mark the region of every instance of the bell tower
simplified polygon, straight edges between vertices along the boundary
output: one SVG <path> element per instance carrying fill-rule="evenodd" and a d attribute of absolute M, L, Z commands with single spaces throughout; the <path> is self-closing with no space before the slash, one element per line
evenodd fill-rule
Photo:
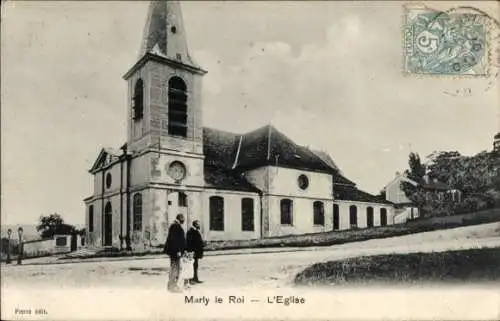
<path fill-rule="evenodd" d="M 201 93 L 201 78 L 206 72 L 197 65 L 189 55 L 180 5 L 178 1 L 152 1 L 150 5 L 138 59 L 137 63 L 125 74 L 124 78 L 128 83 L 128 111 L 127 134 L 128 151 L 139 152 L 153 146 L 157 148 L 201 155 L 203 151 L 202 144 L 202 114 L 200 97 Z"/>

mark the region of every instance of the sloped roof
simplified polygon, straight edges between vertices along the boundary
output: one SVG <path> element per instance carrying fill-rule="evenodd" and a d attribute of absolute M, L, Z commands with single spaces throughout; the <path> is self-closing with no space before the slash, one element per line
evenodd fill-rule
<path fill-rule="evenodd" d="M 278 166 L 332 173 L 332 168 L 327 164 L 316 154 L 306 147 L 298 145 L 285 135 L 271 125 L 267 125 L 251 132 L 241 135 L 241 142 L 238 142 L 238 147 L 236 163 L 236 168 L 243 170 L 247 170 L 267 165 L 276 165 Z"/>
<path fill-rule="evenodd" d="M 99 168 L 115 161 L 119 159 L 121 153 L 117 150 L 112 148 L 106 147 L 107 148 L 102 148 L 96 160 L 89 171 L 89 172 L 93 172 L 95 170 Z"/>
<path fill-rule="evenodd" d="M 429 180 L 428 182 L 424 182 L 421 184 L 424 189 L 435 190 L 449 190 L 450 188 L 448 185 L 440 181 Z"/>
<path fill-rule="evenodd" d="M 329 166 L 334 169 L 338 170 L 340 173 L 340 170 L 335 163 L 329 154 L 323 151 L 319 150 L 312 150 L 319 158 Z"/>
<path fill-rule="evenodd" d="M 231 169 L 234 163 L 236 156 L 238 145 L 240 135 L 220 130 L 205 127 L 203 130 L 203 145 L 205 157 L 205 166 L 219 166 L 227 169 Z"/>
<path fill-rule="evenodd" d="M 340 171 L 330 156 L 326 153 L 321 151 L 311 150 L 307 147 L 298 145 L 271 125 L 268 125 L 244 134 L 238 134 L 211 128 L 204 127 L 203 136 L 205 160 L 205 166 L 214 166 L 239 172 L 269 165 L 275 165 L 292 168 L 325 172 L 332 175 L 333 183 L 337 184 L 355 186 L 356 184 L 344 176 Z"/>
<path fill-rule="evenodd" d="M 334 199 L 349 201 L 370 202 L 372 203 L 393 204 L 382 197 L 376 196 L 363 191 L 359 189 L 354 186 L 344 186 L 338 185 L 334 187 Z"/>
<path fill-rule="evenodd" d="M 251 192 L 260 193 L 260 190 L 258 189 L 242 176 L 238 173 L 229 169 L 212 166 L 205 166 L 204 170 L 205 182 L 207 187 L 212 187 L 218 189 L 229 190 L 244 191 Z"/>

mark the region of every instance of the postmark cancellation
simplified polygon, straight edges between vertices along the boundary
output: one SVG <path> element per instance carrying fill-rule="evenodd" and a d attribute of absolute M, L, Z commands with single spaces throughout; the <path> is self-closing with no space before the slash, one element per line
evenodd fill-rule
<path fill-rule="evenodd" d="M 455 8 L 445 11 L 434 10 L 426 7 L 413 7 L 405 6 L 404 36 L 404 72 L 411 74 L 479 76 L 489 76 L 489 69 L 491 42 L 488 33 L 492 27 L 485 14 L 475 10 L 459 10 Z"/>

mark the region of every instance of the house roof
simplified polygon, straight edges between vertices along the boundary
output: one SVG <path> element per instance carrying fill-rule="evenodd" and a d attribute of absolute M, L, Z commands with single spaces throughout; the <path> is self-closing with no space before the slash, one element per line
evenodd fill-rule
<path fill-rule="evenodd" d="M 342 186 L 338 185 L 334 187 L 334 199 L 349 201 L 369 202 L 374 203 L 379 203 L 391 205 L 392 203 L 386 200 L 382 197 L 376 196 L 363 191 L 359 189 L 354 186 Z"/>
<path fill-rule="evenodd" d="M 424 182 L 421 184 L 424 189 L 435 190 L 448 190 L 451 188 L 446 184 L 437 180 L 430 180 L 425 182 Z"/>

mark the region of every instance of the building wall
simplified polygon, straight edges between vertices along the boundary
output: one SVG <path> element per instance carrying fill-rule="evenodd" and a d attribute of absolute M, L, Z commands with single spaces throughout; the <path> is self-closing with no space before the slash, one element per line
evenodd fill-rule
<path fill-rule="evenodd" d="M 269 220 L 269 228 L 266 237 L 272 237 L 277 236 L 324 232 L 329 231 L 333 229 L 333 213 L 332 200 L 318 200 L 323 202 L 324 206 L 324 225 L 314 225 L 314 218 L 313 203 L 319 199 L 296 197 L 266 196 L 268 209 L 267 216 Z M 286 198 L 293 201 L 292 212 L 292 225 L 281 225 L 281 208 L 280 206 L 281 200 Z"/>
<path fill-rule="evenodd" d="M 272 166 L 268 168 L 269 174 L 269 182 L 268 193 L 272 195 L 283 195 L 299 197 L 307 197 L 319 199 L 331 199 L 333 190 L 332 185 L 332 178 L 330 174 L 321 173 L 309 171 L 304 171 L 286 168 L 281 168 Z M 304 190 L 300 189 L 298 183 L 298 177 L 302 174 L 307 175 L 309 182 L 309 186 Z"/>
<path fill-rule="evenodd" d="M 414 207 L 403 207 L 405 208 L 397 209 L 395 210 L 394 223 L 395 224 L 400 224 L 404 223 L 410 219 L 418 218 L 420 216 L 419 213 L 418 208 Z"/>
<path fill-rule="evenodd" d="M 387 225 L 393 225 L 395 212 L 394 211 L 394 207 L 388 204 L 372 203 L 365 202 L 347 201 L 336 200 L 332 203 L 339 205 L 339 230 L 346 230 L 351 228 L 350 223 L 350 206 L 354 205 L 357 209 L 357 228 L 367 228 L 367 208 L 372 207 L 373 209 L 374 227 L 381 226 L 381 209 L 384 208 L 387 210 Z"/>
<path fill-rule="evenodd" d="M 87 246 L 91 248 L 100 247 L 102 246 L 102 199 L 96 199 L 90 201 L 86 203 L 86 218 L 85 222 L 86 228 L 86 234 Z M 93 231 L 91 232 L 89 228 L 89 211 L 90 205 L 93 205 Z"/>
<path fill-rule="evenodd" d="M 152 188 L 148 190 L 150 194 L 150 205 L 147 207 L 149 211 L 144 217 L 145 221 L 144 226 L 147 231 L 148 227 L 151 232 L 152 246 L 160 246 L 164 243 L 168 234 L 168 228 L 174 221 L 178 214 L 183 214 L 186 222 L 182 225 L 185 231 L 191 226 L 193 221 L 197 219 L 201 221 L 203 213 L 202 210 L 202 192 L 197 190 L 187 189 L 180 189 L 176 190 L 157 188 Z M 187 200 L 187 207 L 179 206 L 179 192 L 185 193 Z"/>
<path fill-rule="evenodd" d="M 244 177 L 251 183 L 265 194 L 269 193 L 269 185 L 268 187 L 270 167 L 266 166 L 267 167 L 262 167 L 248 171 L 244 173 Z"/>
<path fill-rule="evenodd" d="M 295 234 L 310 233 L 327 231 L 333 229 L 332 186 L 332 179 L 330 174 L 307 171 L 272 166 L 268 166 L 246 172 L 245 177 L 263 192 L 263 232 L 265 237 Z M 281 225 L 281 215 L 280 200 L 286 198 L 293 201 L 293 225 Z M 324 203 L 324 208 L 325 222 L 324 226 L 314 226 L 313 221 L 314 216 L 313 205 L 314 201 L 320 201 Z M 307 188 L 303 190 L 298 186 L 298 177 L 302 174 L 308 178 L 309 184 Z"/>
<path fill-rule="evenodd" d="M 204 214 L 202 218 L 202 232 L 206 240 L 241 240 L 256 239 L 260 238 L 260 210 L 261 206 L 258 194 L 254 193 L 235 192 L 209 189 L 203 193 L 203 210 Z M 210 213 L 209 198 L 212 196 L 219 196 L 224 198 L 224 231 L 210 231 Z M 252 198 L 254 201 L 254 231 L 242 231 L 242 224 L 241 203 L 243 198 Z"/>
<path fill-rule="evenodd" d="M 391 182 L 391 183 L 386 186 L 386 200 L 396 204 L 406 203 L 410 203 L 411 202 L 406 196 L 404 192 L 401 188 L 401 181 L 405 181 L 404 177 L 400 176 L 396 178 Z"/>
<path fill-rule="evenodd" d="M 149 158 L 150 170 L 149 176 L 151 182 L 155 182 L 165 184 L 169 184 L 181 187 L 182 186 L 195 186 L 200 188 L 204 186 L 203 159 L 202 155 L 197 155 L 182 153 L 163 153 L 159 154 L 154 152 L 151 152 L 143 156 Z M 179 161 L 183 163 L 186 169 L 186 176 L 180 184 L 175 182 L 168 174 L 169 165 L 175 161 Z"/>

